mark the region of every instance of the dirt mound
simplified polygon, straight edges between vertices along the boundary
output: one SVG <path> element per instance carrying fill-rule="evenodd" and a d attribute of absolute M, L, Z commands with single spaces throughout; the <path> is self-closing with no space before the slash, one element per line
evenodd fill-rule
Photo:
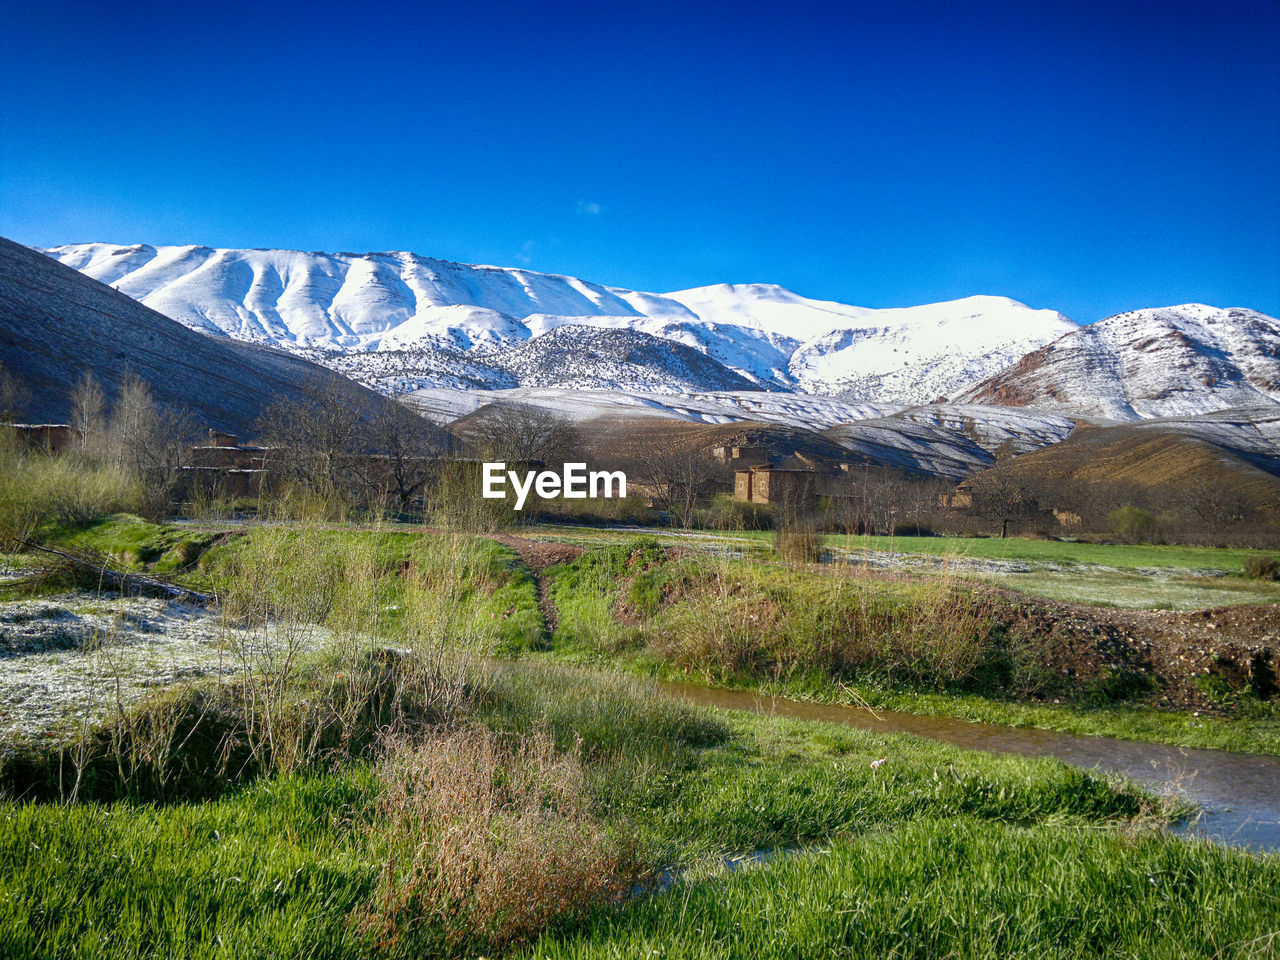
<path fill-rule="evenodd" d="M 516 552 L 524 563 L 536 573 L 540 573 L 552 566 L 576 560 L 583 552 L 583 548 L 576 545 L 536 541 L 510 534 L 497 534 L 491 538 Z"/>
<path fill-rule="evenodd" d="M 1121 699 L 1147 699 L 1187 708 L 1214 712 L 1245 693 L 1267 700 L 1277 693 L 1277 670 L 1280 665 L 1280 605 L 1235 606 L 1194 612 L 1125 611 L 1040 601 L 1001 591 L 1000 617 L 1013 644 L 1038 658 L 1039 680 L 1052 690 L 1049 675 L 1060 676 L 1061 687 L 1093 686 Z"/>

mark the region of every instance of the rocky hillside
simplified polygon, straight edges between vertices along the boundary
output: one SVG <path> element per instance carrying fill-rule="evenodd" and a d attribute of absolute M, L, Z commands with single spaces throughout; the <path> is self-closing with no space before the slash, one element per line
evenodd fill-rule
<path fill-rule="evenodd" d="M 1027 406 L 1123 420 L 1192 415 L 1232 408 L 1280 404 L 1280 321 L 1250 309 L 1218 309 L 1197 303 L 1172 307 L 1131 311 L 1079 329 L 1029 353 L 1008 369 L 964 392 L 959 399 L 967 402 Z"/>

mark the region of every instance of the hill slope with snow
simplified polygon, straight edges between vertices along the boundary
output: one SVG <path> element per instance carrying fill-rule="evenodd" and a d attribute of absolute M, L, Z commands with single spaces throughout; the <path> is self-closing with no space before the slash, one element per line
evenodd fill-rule
<path fill-rule="evenodd" d="M 575 330 L 559 336 L 566 343 L 589 327 L 634 332 L 671 341 L 708 357 L 706 383 L 675 382 L 670 387 L 711 389 L 738 386 L 723 376 L 721 367 L 757 387 L 866 397 L 889 402 L 918 403 L 957 394 L 1076 326 L 1054 311 L 1033 309 L 1004 298 L 980 297 L 925 306 L 879 310 L 808 299 L 772 284 L 719 285 L 658 295 L 527 270 L 458 264 L 401 252 L 360 255 L 91 243 L 60 246 L 42 252 L 201 332 L 280 346 L 328 364 L 383 389 L 535 386 L 549 383 L 509 361 L 522 347 L 568 326 Z M 642 372 L 633 364 L 627 381 L 611 381 L 608 365 L 592 372 L 577 364 L 581 385 L 627 387 L 644 383 L 661 390 L 674 349 Z"/>
<path fill-rule="evenodd" d="M 1269 406 L 1280 402 L 1280 321 L 1252 310 L 1187 304 L 1173 307 L 1139 310 L 1116 315 L 1075 331 L 1027 354 L 1012 367 L 966 391 L 960 399 L 968 402 L 1025 405 L 1121 420 L 1198 415 L 1231 408 Z"/>

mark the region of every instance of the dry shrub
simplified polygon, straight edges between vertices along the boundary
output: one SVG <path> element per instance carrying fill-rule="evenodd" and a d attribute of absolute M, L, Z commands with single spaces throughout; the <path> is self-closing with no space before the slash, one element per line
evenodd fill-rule
<path fill-rule="evenodd" d="M 1280 563 L 1276 558 L 1268 556 L 1257 556 L 1248 558 L 1244 563 L 1243 570 L 1245 576 L 1250 578 L 1273 581 L 1280 580 Z"/>
<path fill-rule="evenodd" d="M 774 534 L 774 548 L 777 555 L 787 563 L 802 564 L 817 563 L 822 557 L 822 539 L 820 534 L 810 529 L 792 526 L 779 528 Z"/>
<path fill-rule="evenodd" d="M 542 729 L 527 737 L 503 737 L 479 725 L 435 730 L 419 738 L 390 740 L 380 772 L 379 832 L 394 837 L 374 902 L 356 919 L 386 949 L 455 955 L 471 951 L 505 948 L 533 937 L 558 918 L 579 914 L 595 904 L 620 900 L 651 877 L 631 841 L 595 820 L 591 812 L 584 770 L 578 751 L 558 752 L 550 734 Z"/>

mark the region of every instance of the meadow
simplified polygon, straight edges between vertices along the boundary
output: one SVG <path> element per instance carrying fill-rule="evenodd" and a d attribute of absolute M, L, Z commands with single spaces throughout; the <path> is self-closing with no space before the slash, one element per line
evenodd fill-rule
<path fill-rule="evenodd" d="M 1048 680 L 993 627 L 1002 609 L 972 583 L 952 577 L 838 576 L 769 559 L 720 556 L 670 539 L 611 534 L 574 559 L 533 570 L 509 547 L 486 537 L 391 526 L 163 524 L 127 515 L 46 523 L 42 543 L 215 597 L 209 669 L 188 671 L 150 689 L 106 681 L 97 707 L 49 736 L 9 741 L 0 756 L 0 955 L 17 957 L 806 956 L 812 955 L 957 956 L 1265 956 L 1274 948 L 1278 859 L 1172 837 L 1161 827 L 1190 812 L 1182 802 L 1055 761 L 967 751 L 906 735 L 688 706 L 662 695 L 648 677 L 672 676 L 828 698 L 899 700 L 920 711 L 1011 711 L 1016 721 L 1133 731 L 1144 716 L 1153 737 L 1274 751 L 1274 721 L 1259 701 L 1176 731 L 1189 713 L 1129 703 L 1126 684 L 1104 678 L 1055 689 L 1073 700 L 1059 707 L 1026 699 Z M 63 631 L 102 597 L 82 569 L 24 552 L 6 564 L 0 610 L 47 602 Z M 145 622 L 107 628 L 55 652 L 111 681 L 112 651 L 149 643 Z M 183 613 L 179 600 L 148 601 Z M 39 644 L 39 618 L 24 642 Z"/>

